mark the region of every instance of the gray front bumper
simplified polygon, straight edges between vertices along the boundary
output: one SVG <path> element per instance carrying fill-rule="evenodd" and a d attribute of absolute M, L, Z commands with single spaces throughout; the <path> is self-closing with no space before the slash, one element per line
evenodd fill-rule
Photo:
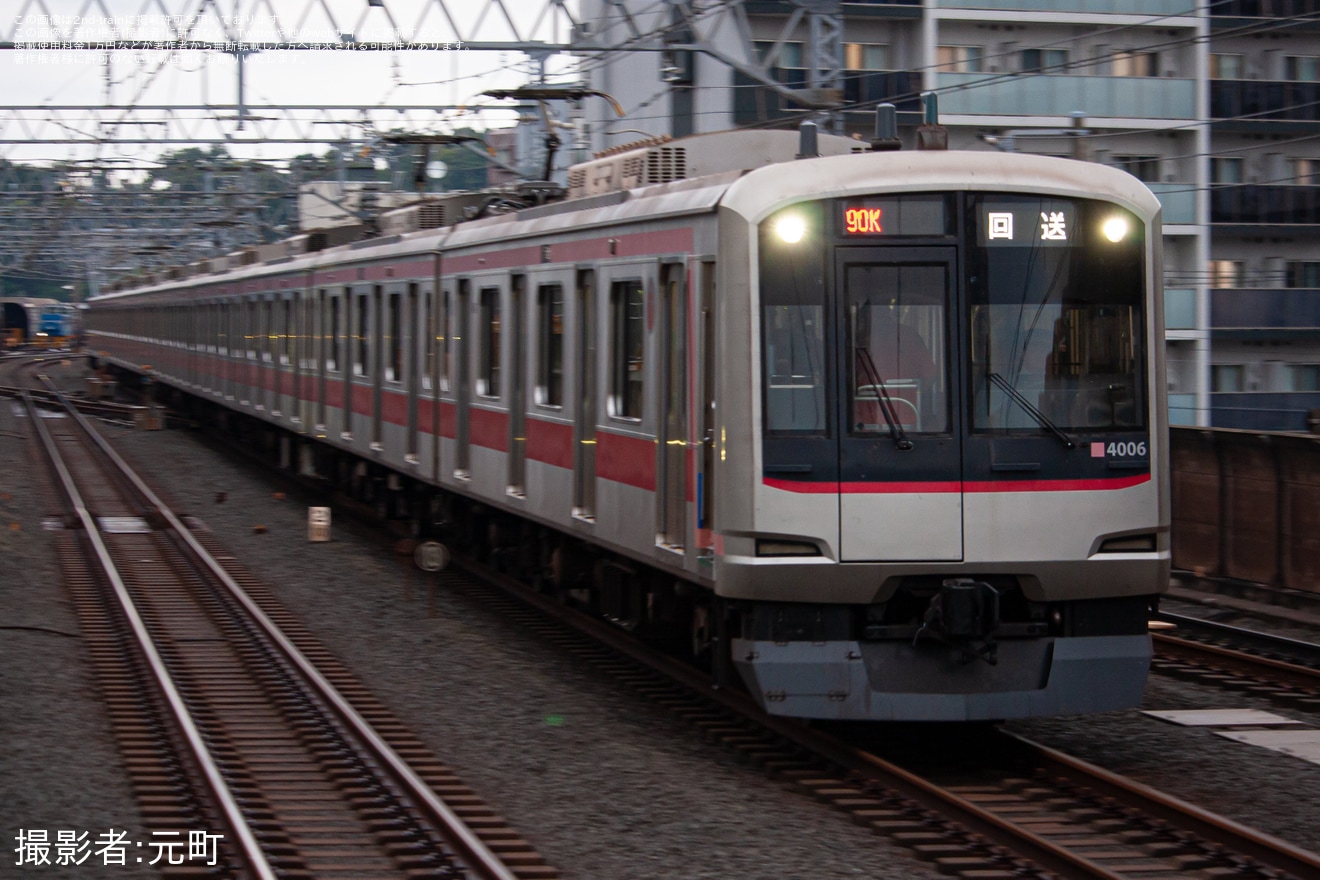
<path fill-rule="evenodd" d="M 868 643 L 841 641 L 818 643 L 733 640 L 734 660 L 750 692 L 770 714 L 825 719 L 891 721 L 971 721 L 1089 713 L 1136 707 L 1141 701 L 1152 652 L 1149 635 L 1128 635 L 1001 642 L 997 666 L 978 661 L 963 663 L 956 653 L 940 645 L 913 646 L 900 642 Z"/>

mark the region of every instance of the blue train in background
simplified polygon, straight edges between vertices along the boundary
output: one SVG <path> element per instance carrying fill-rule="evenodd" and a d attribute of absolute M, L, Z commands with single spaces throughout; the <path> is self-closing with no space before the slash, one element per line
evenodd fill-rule
<path fill-rule="evenodd" d="M 0 298 L 0 342 L 10 350 L 25 348 L 50 349 L 71 349 L 77 346 L 82 328 L 81 312 L 75 305 L 51 299 L 23 297 Z"/>

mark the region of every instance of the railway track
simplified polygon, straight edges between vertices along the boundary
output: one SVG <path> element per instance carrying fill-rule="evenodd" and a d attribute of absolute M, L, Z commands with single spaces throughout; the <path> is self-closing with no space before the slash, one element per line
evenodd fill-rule
<path fill-rule="evenodd" d="M 1152 670 L 1158 673 L 1251 693 L 1279 703 L 1314 712 L 1320 712 L 1320 646 L 1296 640 L 1191 617 L 1161 612 L 1159 619 L 1174 626 L 1177 630 L 1152 633 L 1155 649 Z"/>
<path fill-rule="evenodd" d="M 208 872 L 252 878 L 419 877 L 534 879 L 559 875 L 318 646 L 236 562 L 204 534 L 193 534 L 69 407 L 66 418 L 42 418 L 30 394 L 26 404 L 67 501 L 66 530 L 59 538 L 75 603 L 148 829 L 176 841 L 160 866 L 168 877 Z"/>
<path fill-rule="evenodd" d="M 755 765 L 793 790 L 846 813 L 855 822 L 933 862 L 942 873 L 984 880 L 1013 877 L 1165 878 L 1320 878 L 1319 856 L 1080 761 L 985 726 L 950 726 L 955 741 L 934 755 L 959 755 L 975 761 L 931 761 L 930 731 L 922 731 L 911 749 L 894 742 L 858 742 L 789 720 L 765 717 L 741 692 L 710 688 L 708 675 L 648 649 L 614 627 L 581 614 L 469 559 L 456 559 L 455 568 L 438 575 L 442 585 L 523 630 L 532 632 L 605 672 L 665 708 L 749 764 Z"/>
<path fill-rule="evenodd" d="M 442 584 L 609 674 L 686 721 L 707 737 L 796 791 L 849 814 L 851 819 L 934 863 L 941 873 L 983 880 L 1032 877 L 1103 878 L 1320 878 L 1320 856 L 1089 764 L 987 725 L 957 725 L 929 728 L 888 740 L 898 728 L 882 725 L 883 740 L 857 741 L 855 727 L 842 729 L 839 735 L 794 721 L 764 716 L 744 694 L 730 689 L 711 689 L 707 674 L 644 647 L 606 623 L 582 615 L 512 579 L 461 558 L 454 563 L 462 571 L 441 573 Z M 932 742 L 932 729 L 950 738 L 944 749 Z M 960 755 L 956 761 L 931 760 L 932 755 Z"/>
<path fill-rule="evenodd" d="M 59 393 L 44 387 L 41 382 L 41 367 L 56 362 L 65 364 L 74 359 L 86 357 L 79 353 L 64 352 L 35 354 L 29 353 L 8 354 L 0 358 L 0 398 L 18 399 L 25 392 L 44 407 L 62 407 Z M 150 406 L 121 403 L 102 398 L 65 396 L 67 400 L 82 413 L 102 420 L 132 426 L 147 427 L 149 419 L 162 419 L 161 410 Z M 87 387 L 109 388 L 103 381 L 96 379 L 95 384 Z"/>

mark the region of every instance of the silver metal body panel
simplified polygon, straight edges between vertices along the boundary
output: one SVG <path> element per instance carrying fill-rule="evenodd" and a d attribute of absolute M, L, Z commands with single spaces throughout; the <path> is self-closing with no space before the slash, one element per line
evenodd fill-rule
<path fill-rule="evenodd" d="M 130 370 L 150 364 L 152 377 L 380 465 L 554 528 L 699 584 L 730 600 L 867 605 L 889 599 L 903 576 L 1018 576 L 1029 601 L 1151 595 L 1167 585 L 1170 522 L 1165 407 L 1154 404 L 1150 424 L 1151 480 L 1111 491 L 1002 491 L 872 494 L 842 506 L 839 494 L 789 491 L 764 479 L 757 227 L 763 218 L 794 202 L 864 194 L 958 189 L 1106 198 L 1134 212 L 1148 227 L 1146 351 L 1163 348 L 1158 202 L 1135 178 L 1102 166 L 995 152 L 844 155 L 663 185 L 504 215 L 365 245 L 333 248 L 275 265 L 258 265 L 102 297 L 93 309 L 156 305 L 255 306 L 291 302 L 300 321 L 323 291 L 344 298 L 345 322 L 358 296 L 407 294 L 410 284 L 448 320 L 451 363 L 438 363 L 420 388 L 421 366 L 398 382 L 383 378 L 379 351 L 367 376 L 345 381 L 352 357 L 343 352 L 335 369 L 249 356 L 237 346 L 161 344 L 148 334 L 92 333 L 93 345 Z M 1126 636 L 1040 640 L 1007 647 L 999 671 L 957 668 L 927 653 L 903 652 L 903 643 L 735 641 L 734 657 L 750 688 L 771 712 L 822 718 L 968 720 L 1103 710 L 1136 704 L 1149 660 L 1148 639 Z M 595 393 L 588 413 L 578 392 L 585 375 L 605 390 L 614 366 L 607 341 L 614 287 L 631 282 L 646 292 L 641 416 L 622 419 L 605 391 Z M 563 288 L 563 402 L 550 406 L 538 396 L 538 291 L 556 283 Z M 665 357 L 670 348 L 663 305 L 667 282 L 679 284 L 684 328 L 681 437 L 662 419 Z M 477 393 L 482 289 L 497 289 L 502 318 L 523 332 L 500 346 L 500 393 Z M 574 515 L 575 464 L 589 445 L 595 497 L 590 515 Z M 593 361 L 586 362 L 577 331 L 585 319 L 575 290 L 589 277 L 597 339 Z M 1103 539 L 1141 531 L 1159 535 L 1155 553 L 1098 553 Z M 821 556 L 758 557 L 756 541 L 765 537 L 815 543 Z M 407 327 L 408 357 L 424 359 L 429 328 Z M 1152 358 L 1147 399 L 1164 400 L 1163 360 Z M 712 521 L 699 528 L 697 498 L 714 484 Z M 380 346 L 380 307 L 373 300 L 366 335 Z M 527 444 L 520 487 L 509 449 Z M 678 504 L 681 541 L 663 534 Z M 300 323 L 291 332 L 299 340 L 326 332 Z M 707 405 L 700 392 L 709 376 L 717 405 Z M 456 310 L 460 281 L 468 291 L 466 312 Z M 456 413 L 467 402 L 466 446 Z M 239 335 L 262 336 L 261 327 L 242 326 Z M 340 399 L 351 386 L 352 408 Z"/>

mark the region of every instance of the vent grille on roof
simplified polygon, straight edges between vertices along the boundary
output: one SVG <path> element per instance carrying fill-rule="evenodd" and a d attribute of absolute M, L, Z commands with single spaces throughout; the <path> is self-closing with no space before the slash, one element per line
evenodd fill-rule
<path fill-rule="evenodd" d="M 569 170 L 568 182 L 570 190 L 580 191 L 586 186 L 586 169 L 581 167 L 574 167 Z"/>
<path fill-rule="evenodd" d="M 631 156 L 623 158 L 622 171 L 623 184 L 626 186 L 636 186 L 648 181 L 643 181 L 642 177 L 643 167 L 643 158 L 640 156 Z"/>
<path fill-rule="evenodd" d="M 662 147 L 648 151 L 646 157 L 647 165 L 645 182 L 648 184 L 663 183 L 686 178 L 686 150 L 681 147 Z"/>
<path fill-rule="evenodd" d="M 445 208 L 443 204 L 424 204 L 419 207 L 418 229 L 432 229 L 441 227 L 445 225 Z"/>

